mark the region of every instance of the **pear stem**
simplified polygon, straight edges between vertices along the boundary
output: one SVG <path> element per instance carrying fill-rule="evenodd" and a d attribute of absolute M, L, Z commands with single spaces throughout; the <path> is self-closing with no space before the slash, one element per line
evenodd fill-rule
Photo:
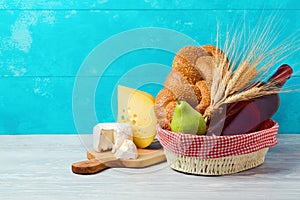
<path fill-rule="evenodd" d="M 176 101 L 179 106 L 181 103 L 179 99 L 177 98 L 176 97 Z"/>

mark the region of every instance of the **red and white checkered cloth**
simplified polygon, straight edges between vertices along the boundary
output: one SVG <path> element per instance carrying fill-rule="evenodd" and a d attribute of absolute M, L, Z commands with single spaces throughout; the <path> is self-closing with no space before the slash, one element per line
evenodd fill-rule
<path fill-rule="evenodd" d="M 264 148 L 272 147 L 278 143 L 276 137 L 278 132 L 279 124 L 269 119 L 268 124 L 268 128 L 261 130 L 261 131 L 245 134 L 229 136 L 206 136 L 177 133 L 162 129 L 158 124 L 157 129 L 157 133 L 158 139 L 163 147 L 169 151 L 173 153 L 190 157 L 205 158 L 217 158 L 229 156 L 240 155 L 255 152 Z"/>

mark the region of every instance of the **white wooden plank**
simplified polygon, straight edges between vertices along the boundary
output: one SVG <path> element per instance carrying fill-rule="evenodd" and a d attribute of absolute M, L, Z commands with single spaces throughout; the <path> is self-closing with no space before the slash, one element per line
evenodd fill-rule
<path fill-rule="evenodd" d="M 84 198 L 95 199 L 191 199 L 241 199 L 241 194 L 244 199 L 297 199 L 300 195 L 300 154 L 298 150 L 300 142 L 300 135 L 279 135 L 279 144 L 270 149 L 264 164 L 257 168 L 233 175 L 212 177 L 188 175 L 171 170 L 165 163 L 142 169 L 109 169 L 98 174 L 85 176 L 72 174 L 70 167 L 71 163 L 85 159 L 85 147 L 80 143 L 80 138 L 89 138 L 88 134 L 84 136 L 74 135 L 44 135 L 0 136 L 0 161 L 2 165 L 0 169 L 0 199 L 80 199 Z"/>

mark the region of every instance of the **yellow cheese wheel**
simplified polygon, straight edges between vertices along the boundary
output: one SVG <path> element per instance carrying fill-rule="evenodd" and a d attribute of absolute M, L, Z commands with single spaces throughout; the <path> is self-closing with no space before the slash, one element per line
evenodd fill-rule
<path fill-rule="evenodd" d="M 153 96 L 145 92 L 131 88 L 119 85 L 118 88 L 118 122 L 124 123 L 130 123 L 132 128 L 133 134 L 133 140 L 136 145 L 140 148 L 144 148 L 150 145 L 154 138 L 156 133 L 156 128 L 157 120 L 154 111 L 154 102 L 155 100 Z"/>

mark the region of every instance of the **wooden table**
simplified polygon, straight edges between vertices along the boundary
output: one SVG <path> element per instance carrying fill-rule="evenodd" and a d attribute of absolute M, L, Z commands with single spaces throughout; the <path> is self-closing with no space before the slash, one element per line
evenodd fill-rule
<path fill-rule="evenodd" d="M 214 177 L 187 175 L 172 170 L 164 163 L 142 169 L 109 169 L 98 174 L 85 176 L 73 174 L 70 167 L 73 162 L 84 160 L 86 150 L 80 141 L 79 135 L 52 135 L 0 136 L 0 199 L 6 200 L 11 199 L 21 200 L 28 199 L 95 199 L 152 199 L 231 199 L 300 199 L 300 135 L 285 134 L 278 137 L 279 144 L 270 150 L 263 165 L 257 168 L 233 175 Z"/>

